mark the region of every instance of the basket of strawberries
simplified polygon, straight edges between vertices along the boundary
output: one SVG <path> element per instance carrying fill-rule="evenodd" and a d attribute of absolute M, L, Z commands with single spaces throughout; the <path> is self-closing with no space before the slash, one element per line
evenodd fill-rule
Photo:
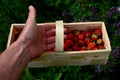
<path fill-rule="evenodd" d="M 101 64 L 106 64 L 107 61 L 110 53 L 111 52 L 111 48 L 109 39 L 104 22 L 87 22 L 69 23 L 63 23 L 63 21 L 56 21 L 56 34 L 55 49 L 48 51 L 42 55 L 38 58 L 32 61 L 27 65 L 30 67 L 40 67 L 57 66 L 67 66 L 65 65 L 74 66 L 90 65 Z M 64 27 L 68 28 L 68 31 L 67 36 L 64 40 Z M 20 26 L 20 24 L 16 24 L 12 25 L 12 28 L 19 26 Z M 12 35 L 10 36 L 14 36 L 16 35 Z M 23 25 L 21 25 L 21 26 L 25 26 Z M 12 30 L 11 32 L 13 32 Z"/>

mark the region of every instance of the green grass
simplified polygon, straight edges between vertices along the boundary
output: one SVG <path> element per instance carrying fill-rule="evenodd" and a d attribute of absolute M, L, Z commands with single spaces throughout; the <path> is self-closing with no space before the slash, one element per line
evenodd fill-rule
<path fill-rule="evenodd" d="M 105 22 L 109 37 L 111 41 L 111 46 L 113 51 L 114 50 L 116 46 L 120 46 L 120 42 L 119 44 L 120 39 L 120 35 L 116 35 L 115 33 L 116 29 L 113 28 L 113 25 L 119 22 L 120 18 L 118 17 L 120 16 L 119 13 L 113 14 L 114 15 L 110 18 L 109 19 L 106 17 L 111 7 L 118 7 L 120 4 L 119 0 L 81 0 L 82 2 L 80 6 L 78 6 L 78 4 L 80 0 L 63 0 L 65 1 L 59 0 L 11 0 L 13 1 L 7 0 L 1 0 L 0 3 L 1 7 L 0 5 L 0 52 L 4 51 L 5 50 L 8 38 L 8 36 L 11 24 L 14 23 L 25 23 L 28 13 L 28 6 L 31 5 L 35 6 L 35 7 L 37 11 L 37 22 L 39 23 L 50 22 L 54 22 L 57 20 L 64 20 L 64 22 L 72 22 L 76 19 L 77 22 L 81 22 L 82 21 L 82 17 L 84 17 L 88 20 L 86 21 L 103 21 Z M 103 71 L 100 74 L 97 70 L 98 65 L 86 66 L 78 66 L 74 67 L 70 66 L 58 67 L 38 68 L 35 69 L 31 68 L 30 69 L 26 68 L 24 71 L 22 77 L 21 75 L 21 80 L 25 80 L 23 79 L 30 80 L 34 80 L 34 78 L 36 78 L 42 80 L 116 80 L 118 76 L 117 71 L 119 72 L 120 71 L 119 67 L 120 63 L 120 57 L 112 59 L 110 54 L 109 58 L 110 64 L 111 65 L 103 65 L 101 66 Z M 98 7 L 98 12 L 95 13 L 97 14 L 93 16 L 92 14 L 91 7 L 94 7 L 93 6 Z M 62 12 L 66 12 L 65 15 L 65 17 L 62 16 Z M 73 10 L 77 11 L 73 14 L 72 15 L 72 10 Z M 112 69 L 113 71 L 111 72 L 108 70 Z M 90 20 L 90 18 L 92 15 L 92 20 Z"/>

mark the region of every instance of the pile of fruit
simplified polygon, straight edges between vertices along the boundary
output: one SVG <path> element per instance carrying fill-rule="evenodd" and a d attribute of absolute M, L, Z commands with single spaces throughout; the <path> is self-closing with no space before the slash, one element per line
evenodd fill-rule
<path fill-rule="evenodd" d="M 96 29 L 92 30 L 84 31 L 80 30 L 76 30 L 70 31 L 66 34 L 67 36 L 64 40 L 64 51 L 79 51 L 92 50 L 105 49 L 104 42 L 102 38 L 102 33 L 101 29 Z M 50 50 L 47 52 L 51 52 L 55 51 L 55 48 Z"/>
<path fill-rule="evenodd" d="M 104 45 L 104 41 L 102 39 L 102 31 L 99 29 L 93 29 L 95 30 L 84 31 L 78 30 L 74 30 L 67 33 L 67 37 L 64 41 L 64 51 L 80 51 L 91 50 L 104 49 L 105 48 Z"/>

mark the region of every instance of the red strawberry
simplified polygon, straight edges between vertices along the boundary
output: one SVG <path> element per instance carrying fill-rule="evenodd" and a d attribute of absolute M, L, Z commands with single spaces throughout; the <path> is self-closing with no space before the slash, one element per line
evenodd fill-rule
<path fill-rule="evenodd" d="M 88 31 L 92 34 L 94 33 L 94 30 L 92 30 Z"/>
<path fill-rule="evenodd" d="M 83 46 L 84 45 L 84 41 L 82 40 L 80 40 L 78 41 L 79 45 Z"/>
<path fill-rule="evenodd" d="M 88 45 L 90 43 L 90 39 L 89 38 L 85 38 L 85 44 Z"/>
<path fill-rule="evenodd" d="M 68 47 L 68 45 L 66 44 L 64 44 L 64 49 L 67 49 Z"/>
<path fill-rule="evenodd" d="M 81 31 L 81 35 L 82 33 L 85 37 L 86 34 L 86 31 Z"/>
<path fill-rule="evenodd" d="M 93 50 L 97 50 L 96 46 Z"/>
<path fill-rule="evenodd" d="M 74 42 L 77 42 L 78 40 L 77 36 L 76 38 L 75 36 L 73 39 Z"/>
<path fill-rule="evenodd" d="M 97 29 L 93 32 L 99 36 L 102 36 L 102 31 L 99 29 Z"/>
<path fill-rule="evenodd" d="M 91 32 L 89 31 L 87 31 L 85 36 L 88 37 L 92 36 L 91 35 Z"/>
<path fill-rule="evenodd" d="M 63 50 L 67 51 L 72 51 L 72 49 L 70 48 L 68 48 Z"/>
<path fill-rule="evenodd" d="M 85 51 L 86 50 L 85 46 L 82 46 L 81 51 Z"/>
<path fill-rule="evenodd" d="M 65 44 L 69 46 L 73 46 L 73 44 L 72 40 L 67 40 L 69 39 L 65 40 Z"/>
<path fill-rule="evenodd" d="M 67 39 L 73 39 L 73 34 L 72 33 L 68 33 L 67 35 Z"/>
<path fill-rule="evenodd" d="M 97 41 L 98 37 L 97 35 L 93 33 L 91 38 L 92 38 L 93 41 Z"/>
<path fill-rule="evenodd" d="M 98 45 L 97 48 L 100 49 L 105 49 L 104 45 Z"/>
<path fill-rule="evenodd" d="M 103 46 L 104 42 L 102 39 L 98 39 L 97 42 L 97 44 L 102 44 Z"/>
<path fill-rule="evenodd" d="M 73 32 L 74 36 L 78 36 L 80 33 L 80 31 L 78 30 L 74 30 Z"/>
<path fill-rule="evenodd" d="M 80 40 L 84 40 L 85 36 L 84 38 L 84 34 L 79 34 L 78 37 Z"/>
<path fill-rule="evenodd" d="M 92 42 L 90 42 L 87 47 L 89 51 L 90 50 L 94 50 L 92 49 L 96 48 L 95 44 Z"/>
<path fill-rule="evenodd" d="M 80 51 L 80 47 L 76 45 L 75 45 L 71 48 L 75 51 Z"/>

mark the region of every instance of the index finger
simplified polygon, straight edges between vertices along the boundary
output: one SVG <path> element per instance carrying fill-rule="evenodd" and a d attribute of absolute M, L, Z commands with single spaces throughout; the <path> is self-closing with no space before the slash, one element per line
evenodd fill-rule
<path fill-rule="evenodd" d="M 46 32 L 47 37 L 51 36 L 55 36 L 56 30 L 57 29 L 51 29 Z M 65 34 L 69 31 L 68 30 L 67 28 L 64 28 L 64 32 Z"/>
<path fill-rule="evenodd" d="M 53 29 L 55 29 L 56 24 L 54 23 L 45 23 L 45 27 L 44 25 L 46 31 Z"/>

